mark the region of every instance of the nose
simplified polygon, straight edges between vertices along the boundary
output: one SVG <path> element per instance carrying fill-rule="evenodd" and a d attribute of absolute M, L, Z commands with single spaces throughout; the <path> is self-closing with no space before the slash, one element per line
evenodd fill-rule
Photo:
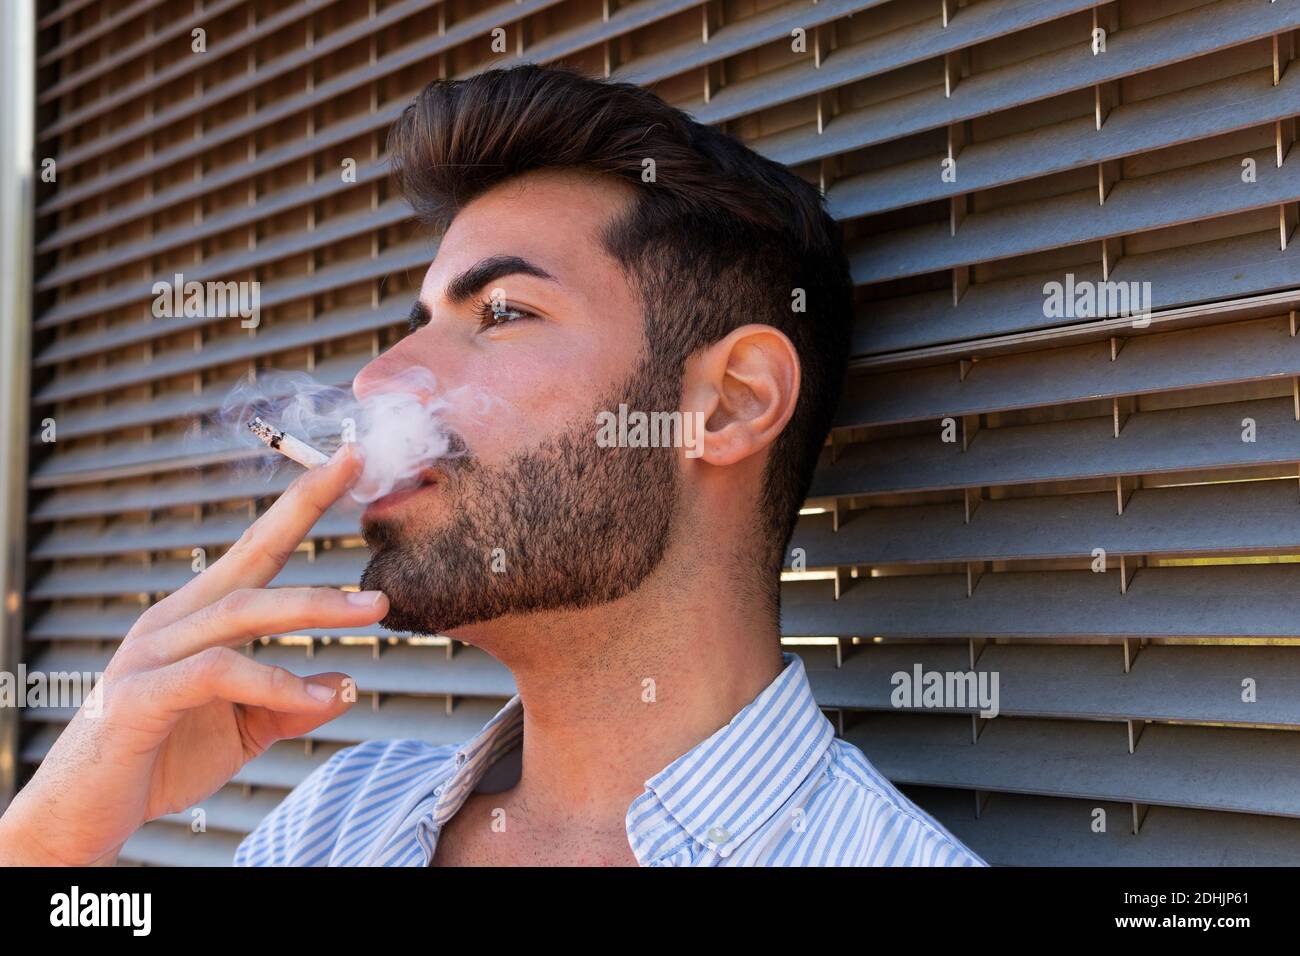
<path fill-rule="evenodd" d="M 404 342 L 399 342 L 367 363 L 355 376 L 352 385 L 353 392 L 358 401 L 385 391 L 401 390 L 414 391 L 414 371 L 418 369 L 421 379 L 432 379 L 432 372 L 421 365 L 403 347 Z"/>

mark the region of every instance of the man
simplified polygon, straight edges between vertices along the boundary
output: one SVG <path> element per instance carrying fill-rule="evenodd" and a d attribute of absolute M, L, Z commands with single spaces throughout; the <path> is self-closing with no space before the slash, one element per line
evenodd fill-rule
<path fill-rule="evenodd" d="M 0 826 L 0 860 L 18 857 L 10 816 L 41 831 L 30 853 L 61 862 L 110 861 L 133 824 L 194 804 L 275 739 L 302 734 L 347 709 L 334 695 L 343 674 L 300 679 L 238 656 L 230 647 L 281 629 L 381 623 L 396 630 L 446 634 L 480 647 L 510 668 L 519 692 L 474 739 L 458 747 L 385 739 L 342 749 L 307 777 L 237 849 L 236 865 L 983 865 L 983 861 L 895 789 L 856 748 L 837 738 L 811 695 L 801 660 L 779 645 L 779 579 L 783 556 L 838 401 L 849 345 L 853 290 L 837 227 L 808 183 L 634 86 L 601 82 L 563 70 L 526 66 L 428 86 L 389 136 L 395 180 L 423 222 L 444 234 L 411 313 L 411 334 L 369 364 L 353 383 L 360 398 L 394 387 L 413 366 L 429 371 L 444 388 L 490 389 L 491 415 L 449 413 L 466 453 L 368 508 L 361 527 L 372 552 L 359 595 L 260 590 L 319 514 L 357 475 L 350 450 L 299 480 L 220 563 L 146 614 L 115 657 L 105 708 L 154 762 L 136 761 L 136 780 L 102 779 L 118 815 L 71 821 L 89 811 L 55 792 L 89 746 L 122 746 L 75 719 Z M 600 425 L 629 411 L 676 423 L 666 442 Z M 39 826 L 30 808 L 43 796 L 81 840 Z"/>

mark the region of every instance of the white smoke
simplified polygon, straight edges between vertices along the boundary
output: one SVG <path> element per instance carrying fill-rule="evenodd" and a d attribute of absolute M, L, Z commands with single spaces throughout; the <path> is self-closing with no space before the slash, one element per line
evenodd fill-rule
<path fill-rule="evenodd" d="M 248 420 L 257 416 L 330 455 L 346 440 L 354 443 L 363 463 L 363 471 L 350 492 L 355 501 L 366 503 L 419 483 L 422 473 L 444 461 L 465 455 L 469 451 L 463 438 L 446 420 L 453 408 L 459 418 L 486 416 L 498 399 L 481 389 L 468 386 L 441 392 L 434 374 L 422 367 L 412 366 L 390 377 L 359 400 L 349 388 L 325 385 L 303 372 L 258 371 L 255 381 L 240 382 L 227 397 L 217 418 L 223 428 L 231 428 L 239 444 L 262 445 L 247 428 Z M 273 451 L 268 461 L 275 468 L 286 460 Z"/>

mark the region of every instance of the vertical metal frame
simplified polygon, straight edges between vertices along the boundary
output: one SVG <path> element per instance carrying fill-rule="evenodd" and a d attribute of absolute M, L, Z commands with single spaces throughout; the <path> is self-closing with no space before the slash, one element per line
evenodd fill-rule
<path fill-rule="evenodd" d="M 34 155 L 36 40 L 35 0 L 6 0 L 0 4 L 0 88 L 5 92 L 0 104 L 0 443 L 0 522 L 4 535 L 0 556 L 0 669 L 15 676 L 21 651 L 25 581 L 31 337 L 32 331 L 35 164 Z M 16 707 L 0 707 L 0 811 L 7 806 L 16 790 L 18 775 L 19 714 Z"/>

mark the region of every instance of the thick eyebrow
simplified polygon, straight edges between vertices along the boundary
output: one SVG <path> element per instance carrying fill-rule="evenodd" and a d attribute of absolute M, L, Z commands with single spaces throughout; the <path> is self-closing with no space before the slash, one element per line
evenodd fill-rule
<path fill-rule="evenodd" d="M 413 303 L 408 318 L 408 326 L 411 332 L 421 328 L 431 320 L 431 313 L 428 307 L 417 298 Z"/>
<path fill-rule="evenodd" d="M 542 268 L 521 257 L 512 255 L 496 255 L 481 260 L 451 280 L 447 285 L 444 293 L 447 300 L 454 305 L 460 305 L 477 294 L 491 282 L 510 274 L 524 274 L 551 281 L 559 281 Z"/>

